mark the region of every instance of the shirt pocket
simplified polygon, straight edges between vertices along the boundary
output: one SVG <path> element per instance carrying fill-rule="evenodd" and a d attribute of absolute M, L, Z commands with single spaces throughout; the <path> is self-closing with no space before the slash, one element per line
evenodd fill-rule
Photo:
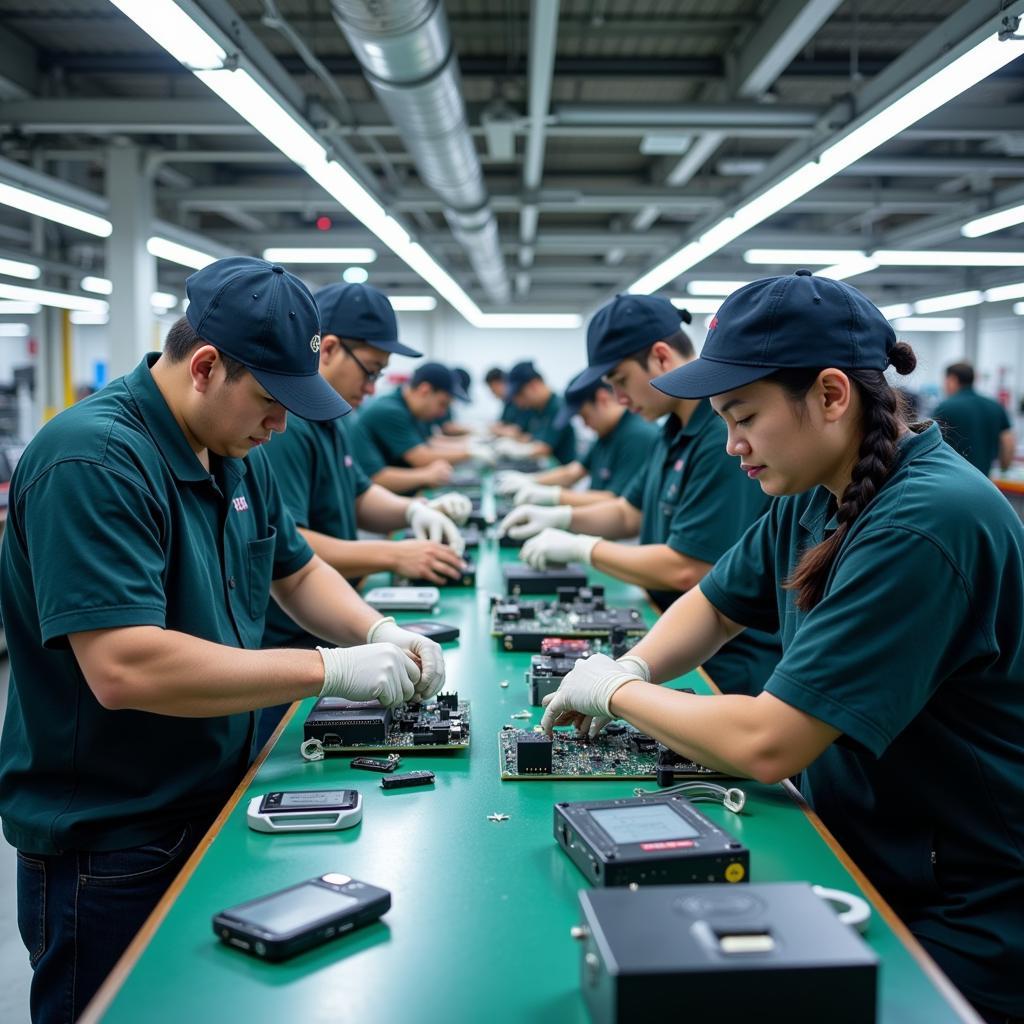
<path fill-rule="evenodd" d="M 270 595 L 276 542 L 276 528 L 270 527 L 270 533 L 267 537 L 248 541 L 247 561 L 249 614 L 252 619 L 262 621 L 265 615 Z"/>

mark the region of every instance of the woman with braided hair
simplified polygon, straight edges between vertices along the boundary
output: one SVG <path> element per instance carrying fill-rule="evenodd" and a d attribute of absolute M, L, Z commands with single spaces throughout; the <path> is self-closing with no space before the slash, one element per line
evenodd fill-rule
<path fill-rule="evenodd" d="M 728 451 L 775 502 L 695 588 L 677 600 L 632 652 L 617 662 L 599 654 L 579 663 L 549 700 L 543 727 L 569 723 L 595 734 L 611 717 L 621 717 L 691 759 L 737 776 L 771 783 L 799 773 L 804 796 L 929 952 L 990 1022 L 1024 1018 L 1024 532 L 1024 526 L 994 486 L 946 445 L 935 423 L 908 423 L 884 370 L 910 373 L 916 360 L 874 305 L 853 287 L 802 271 L 752 283 L 731 294 L 713 320 L 700 358 L 654 380 L 654 387 L 678 398 L 707 397 L 728 426 Z M 747 627 L 781 634 L 783 655 L 760 694 L 703 697 L 654 686 L 694 668 Z"/>

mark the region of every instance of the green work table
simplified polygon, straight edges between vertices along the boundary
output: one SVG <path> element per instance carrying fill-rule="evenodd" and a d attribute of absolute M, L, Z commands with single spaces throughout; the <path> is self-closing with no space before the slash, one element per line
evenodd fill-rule
<path fill-rule="evenodd" d="M 552 839 L 552 806 L 555 801 L 630 796 L 635 785 L 654 788 L 653 782 L 500 781 L 496 736 L 502 724 L 530 725 L 509 716 L 528 707 L 524 674 L 530 655 L 501 651 L 489 633 L 489 593 L 501 591 L 500 563 L 516 556 L 488 540 L 479 550 L 477 590 L 443 589 L 437 619 L 462 627 L 460 642 L 446 645 L 448 687 L 472 702 L 472 749 L 460 753 L 405 757 L 400 771 L 423 767 L 437 772 L 436 787 L 383 792 L 377 775 L 350 769 L 348 755 L 307 763 L 299 755 L 303 721 L 312 701 L 302 702 L 284 722 L 275 746 L 247 777 L 82 1019 L 127 1024 L 188 1021 L 417 1022 L 460 1020 L 582 1022 L 588 1019 L 579 989 L 580 952 L 569 931 L 579 920 L 576 892 L 587 882 Z M 805 881 L 865 894 L 875 907 L 866 939 L 881 958 L 879 1021 L 889 1024 L 925 1024 L 978 1019 L 789 788 L 740 783 L 748 793 L 747 811 L 739 817 L 715 804 L 700 808 L 750 847 L 752 881 Z M 226 907 L 326 872 L 340 872 L 391 890 L 394 905 L 380 922 L 279 965 L 263 962 L 223 945 L 212 932 L 211 916 Z M 279 835 L 255 833 L 246 826 L 247 797 L 272 790 L 355 787 L 364 795 L 362 824 L 344 832 Z M 608 603 L 633 605 L 655 620 L 641 590 L 592 573 L 592 581 L 606 583 Z M 706 678 L 695 672 L 679 683 L 708 693 Z M 398 621 L 424 617 L 404 612 Z M 496 811 L 509 819 L 489 821 Z"/>

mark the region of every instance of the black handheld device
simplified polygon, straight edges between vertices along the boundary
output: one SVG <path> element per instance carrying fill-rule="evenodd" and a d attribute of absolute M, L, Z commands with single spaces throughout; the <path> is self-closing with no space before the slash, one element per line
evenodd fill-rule
<path fill-rule="evenodd" d="M 458 640 L 460 633 L 459 627 L 445 623 L 427 620 L 402 623 L 401 628 L 411 631 L 440 643 Z"/>
<path fill-rule="evenodd" d="M 381 779 L 380 785 L 382 789 L 390 789 L 407 788 L 434 784 L 435 773 L 428 770 L 416 770 L 410 772 Z"/>
<path fill-rule="evenodd" d="M 216 914 L 213 919 L 213 930 L 225 944 L 267 961 L 281 961 L 376 920 L 391 907 L 391 894 L 387 890 L 358 881 L 340 873 L 328 873 L 259 898 L 241 903 Z"/>

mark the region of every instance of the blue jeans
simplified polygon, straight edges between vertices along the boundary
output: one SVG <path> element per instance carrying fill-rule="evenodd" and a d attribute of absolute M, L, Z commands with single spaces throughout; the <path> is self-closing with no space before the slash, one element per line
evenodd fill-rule
<path fill-rule="evenodd" d="M 153 842 L 135 848 L 105 852 L 71 851 L 56 855 L 17 854 L 18 927 L 34 972 L 30 992 L 32 1024 L 72 1024 L 82 1012 L 190 855 L 210 823 L 206 819 L 179 826 Z"/>

